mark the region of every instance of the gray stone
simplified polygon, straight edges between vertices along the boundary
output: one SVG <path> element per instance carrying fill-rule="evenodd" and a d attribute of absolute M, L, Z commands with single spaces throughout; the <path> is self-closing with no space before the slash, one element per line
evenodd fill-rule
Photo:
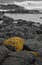
<path fill-rule="evenodd" d="M 9 52 L 9 51 L 6 47 L 2 46 L 0 46 L 0 65 L 2 63 L 7 56 Z"/>
<path fill-rule="evenodd" d="M 26 51 L 20 51 L 22 52 L 18 52 L 10 53 L 7 59 L 6 59 L 2 65 L 22 65 L 20 64 L 24 65 L 22 64 L 27 65 L 29 64 L 30 65 L 31 63 L 34 59 L 33 55 L 29 53 Z"/>

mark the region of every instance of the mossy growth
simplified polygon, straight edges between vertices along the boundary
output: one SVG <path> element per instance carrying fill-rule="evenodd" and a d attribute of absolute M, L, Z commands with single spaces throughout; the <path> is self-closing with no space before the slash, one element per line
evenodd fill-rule
<path fill-rule="evenodd" d="M 32 54 L 36 57 L 39 57 L 39 54 L 37 52 L 33 51 L 32 50 Z"/>
<path fill-rule="evenodd" d="M 6 39 L 3 41 L 3 45 L 7 46 L 11 46 L 11 47 L 15 48 L 16 51 L 21 51 L 23 48 L 25 40 L 23 38 L 19 37 L 11 37 L 13 38 Z"/>

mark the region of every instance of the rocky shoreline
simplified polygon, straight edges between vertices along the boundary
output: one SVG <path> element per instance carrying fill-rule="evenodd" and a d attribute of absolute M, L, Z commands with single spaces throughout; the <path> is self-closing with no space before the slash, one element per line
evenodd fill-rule
<path fill-rule="evenodd" d="M 25 64 L 23 65 L 29 65 L 27 64 L 32 65 L 42 65 L 42 24 L 33 22 L 32 21 L 20 20 L 22 19 L 15 20 L 6 16 L 4 16 L 0 15 L 0 22 L 2 21 L 4 22 L 0 23 L 0 61 L 0 65 L 19 65 L 23 64 L 21 65 Z M 6 39 L 11 37 L 15 37 L 13 36 L 17 36 L 21 37 L 26 40 L 25 43 L 26 46 L 27 44 L 27 48 L 28 47 L 32 50 L 37 52 L 39 55 L 39 57 L 35 57 L 32 55 L 32 51 L 28 53 L 26 50 L 19 52 L 15 52 L 11 51 L 5 47 L 3 45 L 2 47 L 2 42 Z M 9 57 L 7 57 L 7 54 L 9 54 Z M 7 52 L 7 53 L 6 54 L 6 52 Z M 24 58 L 24 59 L 23 60 L 23 58 Z M 5 61 L 5 59 L 6 59 L 6 60 Z"/>

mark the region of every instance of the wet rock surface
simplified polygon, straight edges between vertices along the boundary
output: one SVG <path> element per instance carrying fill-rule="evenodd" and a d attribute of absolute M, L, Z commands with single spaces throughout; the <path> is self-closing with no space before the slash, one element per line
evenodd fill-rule
<path fill-rule="evenodd" d="M 20 18 L 19 20 L 14 20 L 10 18 L 9 17 L 3 16 L 3 18 L 0 20 L 1 23 L 1 20 L 3 20 L 3 22 L 0 24 L 0 65 L 23 65 L 24 64 L 24 65 L 28 65 L 29 64 L 29 65 L 42 65 L 42 59 L 41 58 L 42 58 L 42 24 L 39 23 L 39 26 L 38 23 L 35 23 L 31 21 L 25 21 L 25 20 L 21 20 Z M 30 51 L 32 51 L 32 50 L 36 52 L 39 54 L 39 57 L 40 59 L 38 59 L 38 57 L 35 57 L 31 52 L 26 52 L 30 50 L 21 51 L 21 52 L 14 52 L 12 50 L 10 51 L 10 49 L 4 46 L 4 47 L 2 45 L 3 40 L 10 38 L 10 37 L 18 36 L 24 38 L 26 41 L 25 41 L 25 45 L 30 49 L 32 49 Z M 15 22 L 16 22 L 16 23 Z M 10 52 L 9 51 L 10 51 Z"/>

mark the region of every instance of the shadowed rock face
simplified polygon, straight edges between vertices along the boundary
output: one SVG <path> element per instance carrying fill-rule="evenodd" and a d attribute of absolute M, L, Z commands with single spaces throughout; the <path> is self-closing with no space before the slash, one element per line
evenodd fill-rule
<path fill-rule="evenodd" d="M 20 64 L 24 65 L 22 64 L 26 65 L 30 64 L 28 65 L 42 65 L 42 25 L 41 27 L 42 24 L 39 23 L 39 26 L 38 23 L 35 23 L 31 21 L 20 20 L 19 18 L 19 20 L 15 20 L 5 16 L 3 16 L 2 21 L 3 21 L 0 25 L 0 65 L 22 65 Z M 12 38 L 13 37 L 20 37 L 25 40 L 25 43 L 22 50 L 20 52 L 16 52 L 16 50 L 14 50 L 14 48 L 8 46 L 8 47 L 4 45 L 3 47 L 3 42 L 4 40 Z M 16 23 L 14 22 L 17 21 Z M 0 21 L 1 21 L 1 20 L 0 19 Z"/>

